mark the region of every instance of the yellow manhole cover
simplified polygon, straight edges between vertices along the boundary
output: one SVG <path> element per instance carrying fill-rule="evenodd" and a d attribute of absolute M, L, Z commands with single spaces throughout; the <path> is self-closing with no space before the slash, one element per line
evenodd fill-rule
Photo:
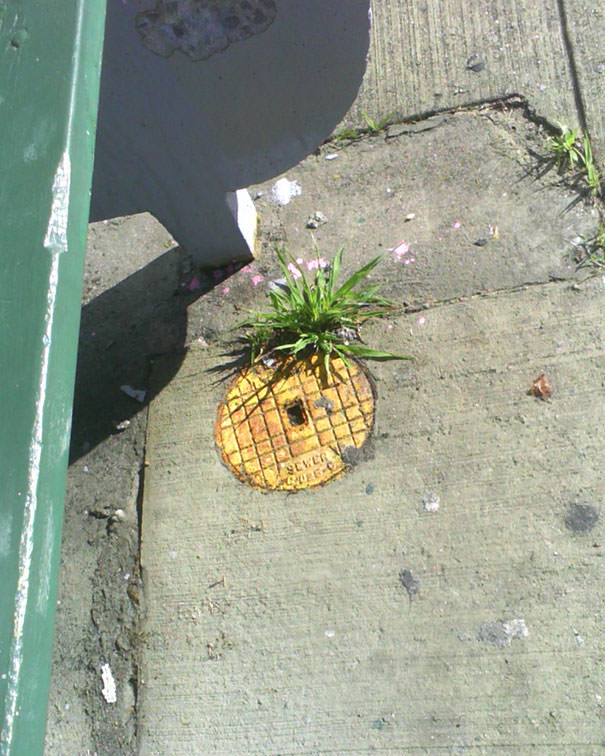
<path fill-rule="evenodd" d="M 223 460 L 239 479 L 261 489 L 297 490 L 322 484 L 343 473 L 359 456 L 359 451 L 368 438 L 374 423 L 374 395 L 371 381 L 359 363 L 351 361 L 348 367 L 339 357 L 331 360 L 330 374 L 326 375 L 319 357 L 314 355 L 304 360 L 290 359 L 270 369 L 260 365 L 243 370 L 229 386 L 225 400 L 219 407 L 215 435 Z"/>

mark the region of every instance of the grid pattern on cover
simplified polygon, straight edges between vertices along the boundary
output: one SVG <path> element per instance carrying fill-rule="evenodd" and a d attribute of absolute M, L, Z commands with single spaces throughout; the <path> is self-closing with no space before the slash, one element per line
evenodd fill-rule
<path fill-rule="evenodd" d="M 321 484 L 342 473 L 347 466 L 342 456 L 347 448 L 359 448 L 365 443 L 373 426 L 374 412 L 374 398 L 371 383 L 357 362 L 347 365 L 339 358 L 332 359 L 329 377 L 323 371 L 319 358 L 314 355 L 307 359 L 289 363 L 286 370 L 272 370 L 261 367 L 249 368 L 241 372 L 228 389 L 226 398 L 219 408 L 216 427 L 216 438 L 223 460 L 238 478 L 258 488 L 295 490 Z"/>

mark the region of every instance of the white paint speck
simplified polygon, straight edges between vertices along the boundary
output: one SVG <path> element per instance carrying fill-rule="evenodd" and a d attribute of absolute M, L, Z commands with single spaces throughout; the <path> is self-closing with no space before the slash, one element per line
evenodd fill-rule
<path fill-rule="evenodd" d="M 38 150 L 36 144 L 30 144 L 24 151 L 24 161 L 28 163 L 35 161 L 38 157 Z"/>
<path fill-rule="evenodd" d="M 430 492 L 423 497 L 422 502 L 424 511 L 433 513 L 438 511 L 440 507 L 440 499 L 438 495 L 434 492 Z"/>
<path fill-rule="evenodd" d="M 109 664 L 106 663 L 101 666 L 101 677 L 103 685 L 102 694 L 107 703 L 113 704 L 117 702 L 116 684 Z"/>
<path fill-rule="evenodd" d="M 325 632 L 325 636 L 328 638 L 333 638 L 335 635 L 336 634 L 334 630 L 326 630 Z"/>
<path fill-rule="evenodd" d="M 302 194 L 302 188 L 298 180 L 290 181 L 286 178 L 280 178 L 273 186 L 271 190 L 271 199 L 277 204 L 283 206 L 288 204 L 293 198 Z"/>
<path fill-rule="evenodd" d="M 10 554 L 11 548 L 13 525 L 13 516 L 12 512 L 8 511 L 3 514 L 1 521 L 0 522 L 0 559 L 8 558 Z"/>
<path fill-rule="evenodd" d="M 520 618 L 518 619 L 512 619 L 503 623 L 503 627 L 504 631 L 509 638 L 526 638 L 530 635 L 524 619 Z"/>

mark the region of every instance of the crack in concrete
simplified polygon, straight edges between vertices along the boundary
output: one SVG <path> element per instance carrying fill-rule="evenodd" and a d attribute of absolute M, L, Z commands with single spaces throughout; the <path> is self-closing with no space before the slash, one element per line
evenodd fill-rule
<path fill-rule="evenodd" d="M 430 310 L 463 302 L 510 294 L 541 286 L 552 286 L 566 283 L 571 290 L 573 286 L 588 280 L 584 279 L 577 281 L 572 278 L 562 278 L 553 276 L 549 281 L 529 281 L 518 285 L 491 290 L 476 292 L 472 294 L 429 301 L 417 304 L 404 305 L 403 310 L 403 314 L 413 314 Z"/>

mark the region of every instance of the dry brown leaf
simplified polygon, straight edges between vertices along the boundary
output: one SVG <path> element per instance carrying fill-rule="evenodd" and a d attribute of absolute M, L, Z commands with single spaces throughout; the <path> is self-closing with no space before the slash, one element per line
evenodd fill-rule
<path fill-rule="evenodd" d="M 530 395 L 543 399 L 549 398 L 552 394 L 552 387 L 544 374 L 541 374 L 533 383 L 529 391 Z"/>

